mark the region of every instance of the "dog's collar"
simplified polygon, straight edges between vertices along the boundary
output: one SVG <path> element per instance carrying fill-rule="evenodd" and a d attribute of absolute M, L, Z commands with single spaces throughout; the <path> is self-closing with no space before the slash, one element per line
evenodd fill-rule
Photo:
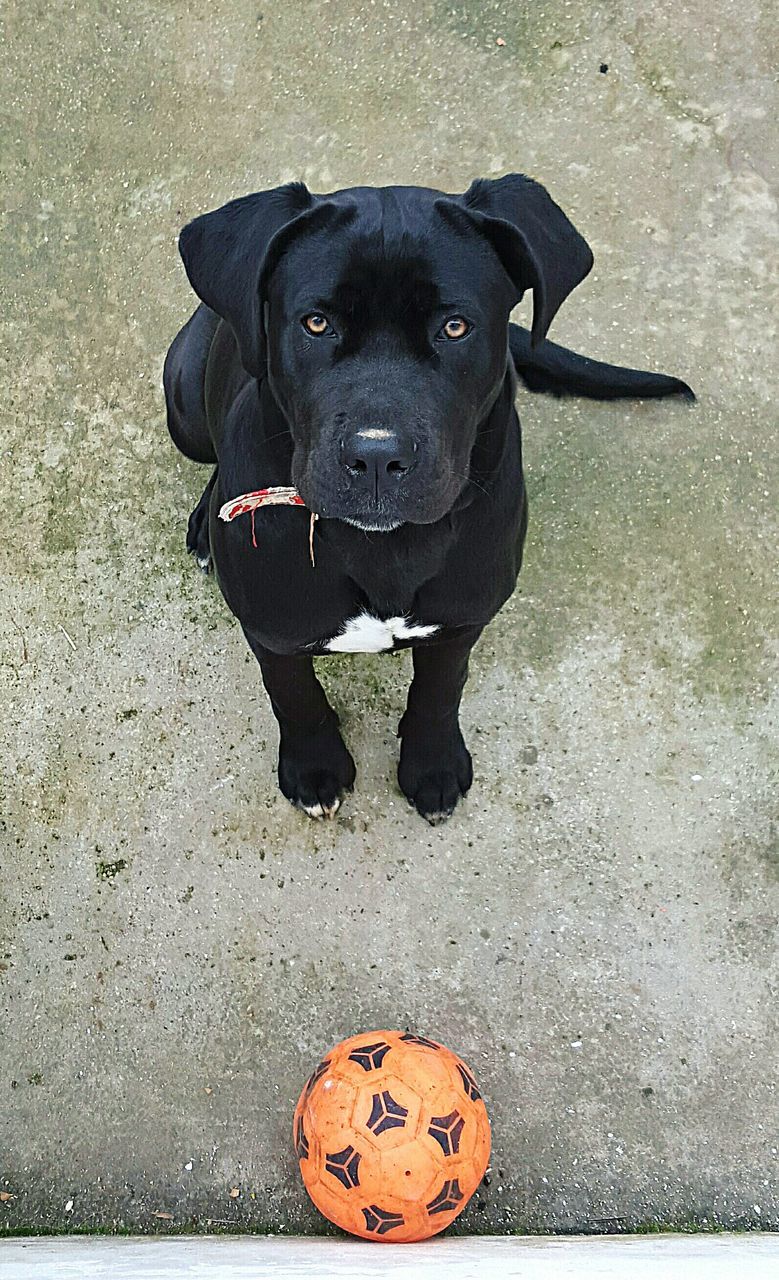
<path fill-rule="evenodd" d="M 255 511 L 264 505 L 288 505 L 306 507 L 303 499 L 293 486 L 274 486 L 245 493 L 223 504 L 219 511 L 219 518 L 226 522 L 230 522 L 239 516 L 247 513 L 251 513 L 252 546 L 257 547 L 254 519 Z M 312 567 L 315 567 L 314 546 L 314 526 L 319 517 L 316 513 L 311 512 L 309 532 L 309 550 Z"/>
<path fill-rule="evenodd" d="M 305 506 L 304 501 L 295 488 L 288 486 L 276 486 L 256 490 L 241 495 L 223 504 L 219 512 L 219 518 L 227 522 L 231 521 L 240 515 L 245 514 L 262 506 L 277 504 Z"/>

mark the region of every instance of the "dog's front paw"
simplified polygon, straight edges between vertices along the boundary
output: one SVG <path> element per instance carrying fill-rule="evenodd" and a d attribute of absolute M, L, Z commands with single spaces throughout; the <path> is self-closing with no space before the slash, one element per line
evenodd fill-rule
<path fill-rule="evenodd" d="M 186 542 L 188 552 L 195 555 L 198 566 L 204 573 L 208 574 L 211 567 L 211 555 L 209 531 L 209 504 L 214 482 L 213 476 L 197 505 L 190 515 L 188 523 Z"/>
<path fill-rule="evenodd" d="M 352 790 L 356 774 L 354 762 L 336 726 L 328 726 L 316 733 L 300 737 L 282 731 L 279 755 L 278 777 L 281 791 L 290 802 L 313 818 L 328 818 L 334 816 L 340 806 L 344 793 Z"/>
<path fill-rule="evenodd" d="M 465 795 L 472 784 L 473 774 L 471 759 L 458 725 L 448 734 L 422 733 L 403 730 L 403 734 L 398 772 L 399 785 L 409 801 L 428 822 L 434 825 L 449 819 L 461 797 Z"/>

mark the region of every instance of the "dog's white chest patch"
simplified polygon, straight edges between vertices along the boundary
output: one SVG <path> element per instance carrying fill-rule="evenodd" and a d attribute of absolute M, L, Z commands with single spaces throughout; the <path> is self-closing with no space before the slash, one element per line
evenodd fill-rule
<path fill-rule="evenodd" d="M 404 616 L 382 619 L 366 612 L 362 612 L 344 623 L 340 632 L 330 640 L 323 643 L 326 649 L 333 652 L 379 652 L 392 649 L 397 641 L 428 638 L 436 633 L 441 627 L 437 624 L 422 625 Z"/>

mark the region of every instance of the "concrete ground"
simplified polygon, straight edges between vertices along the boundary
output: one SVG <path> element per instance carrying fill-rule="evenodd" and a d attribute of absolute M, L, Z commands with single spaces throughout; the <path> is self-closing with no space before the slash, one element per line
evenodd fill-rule
<path fill-rule="evenodd" d="M 749 1280 L 775 1280 L 779 1263 L 779 1237 L 755 1233 L 742 1235 L 546 1238 L 468 1237 L 393 1248 L 352 1240 L 283 1239 L 263 1237 L 82 1240 L 74 1237 L 0 1241 L 0 1263 L 4 1280 L 258 1280 L 365 1280 L 434 1280 L 444 1272 L 448 1280 L 564 1280 L 679 1280 L 732 1280 L 736 1273 L 749 1275 Z"/>
<path fill-rule="evenodd" d="M 194 9 L 182 0 L 5 4 L 2 308 L 2 801 L 0 891 L 0 1230 L 322 1231 L 300 1184 L 289 1141 L 291 1111 L 304 1077 L 330 1043 L 357 1029 L 402 1025 L 449 1042 L 476 1070 L 494 1123 L 493 1173 L 457 1225 L 462 1232 L 624 1231 L 646 1223 L 779 1229 L 779 849 L 775 825 L 776 633 L 774 412 L 776 193 L 771 66 L 777 20 L 756 0 L 465 3 L 461 0 L 220 0 Z M 475 788 L 450 825 L 431 830 L 408 809 L 395 785 L 396 728 L 408 678 L 408 656 L 333 659 L 322 668 L 359 767 L 358 790 L 332 825 L 316 825 L 291 809 L 274 788 L 276 733 L 252 657 L 216 590 L 184 555 L 184 524 L 207 476 L 176 454 L 165 433 L 159 375 L 167 344 L 194 304 L 174 244 L 184 221 L 239 193 L 298 177 L 320 190 L 356 183 L 417 182 L 453 190 L 517 167 L 544 181 L 593 245 L 597 267 L 556 320 L 551 336 L 596 356 L 668 370 L 691 381 L 700 403 L 602 405 L 522 397 L 532 526 L 520 588 L 476 651 L 462 719 L 475 756 Z"/>

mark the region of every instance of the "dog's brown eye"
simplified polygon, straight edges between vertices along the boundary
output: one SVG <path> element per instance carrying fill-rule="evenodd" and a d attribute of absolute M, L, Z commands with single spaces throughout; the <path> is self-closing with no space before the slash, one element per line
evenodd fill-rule
<path fill-rule="evenodd" d="M 329 329 L 329 324 L 325 316 L 319 313 L 313 313 L 303 318 L 303 324 L 309 333 L 315 336 L 321 336 Z"/>
<path fill-rule="evenodd" d="M 444 323 L 441 333 L 447 338 L 454 340 L 464 337 L 469 332 L 470 326 L 466 319 L 460 316 L 452 316 Z"/>

